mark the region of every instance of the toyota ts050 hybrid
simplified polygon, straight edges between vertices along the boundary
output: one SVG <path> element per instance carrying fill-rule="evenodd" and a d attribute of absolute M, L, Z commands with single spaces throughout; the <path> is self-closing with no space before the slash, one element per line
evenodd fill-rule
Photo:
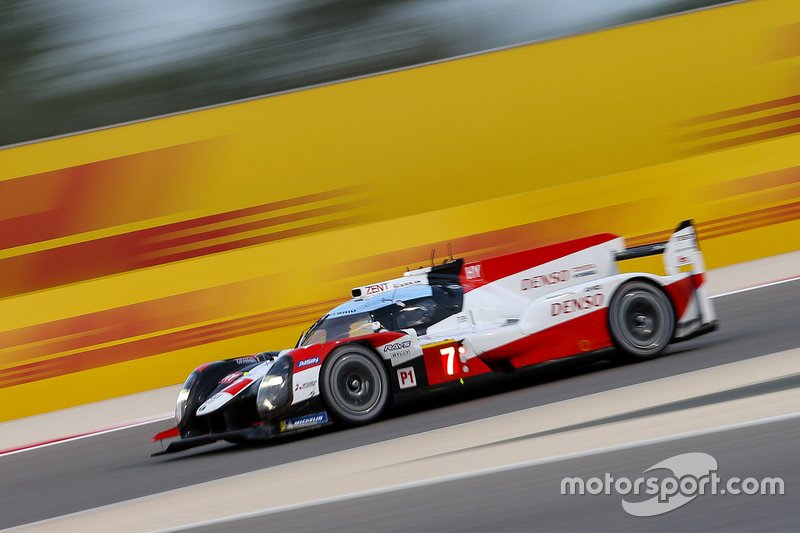
<path fill-rule="evenodd" d="M 177 436 L 161 454 L 221 440 L 240 442 L 310 429 L 330 424 L 359 425 L 376 420 L 395 399 L 493 372 L 505 372 L 559 358 L 610 348 L 615 357 L 641 361 L 659 355 L 669 343 L 706 333 L 717 327 L 714 309 L 704 290 L 704 265 L 691 220 L 681 223 L 668 241 L 626 249 L 623 238 L 607 233 L 472 262 L 457 259 L 438 265 L 406 272 L 402 277 L 352 289 L 352 299 L 329 311 L 301 336 L 295 348 L 206 363 L 192 371 L 178 394 L 174 427 L 155 436 L 153 441 Z M 662 253 L 667 275 L 618 272 L 618 261 Z"/>

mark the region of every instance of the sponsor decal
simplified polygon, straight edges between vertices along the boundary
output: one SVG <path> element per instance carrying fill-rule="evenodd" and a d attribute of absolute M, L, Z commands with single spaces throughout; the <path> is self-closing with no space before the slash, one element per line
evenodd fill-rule
<path fill-rule="evenodd" d="M 316 413 L 284 420 L 280 422 L 280 432 L 306 428 L 324 424 L 328 422 L 327 412 L 323 411 L 323 412 Z"/>
<path fill-rule="evenodd" d="M 229 374 L 222 378 L 219 382 L 221 384 L 228 384 L 232 383 L 238 379 L 238 378 L 243 376 L 242 372 L 237 371 Z"/>
<path fill-rule="evenodd" d="M 389 289 L 388 283 L 381 283 L 365 286 L 365 290 L 364 292 L 366 295 L 375 294 L 386 291 Z"/>
<path fill-rule="evenodd" d="M 220 406 L 213 406 L 217 401 L 223 398 L 223 396 L 231 396 L 223 391 L 220 391 L 212 396 L 207 400 L 198 408 L 197 413 L 199 416 L 207 412 L 213 411 Z"/>
<path fill-rule="evenodd" d="M 353 294 L 359 294 L 357 298 L 378 294 L 392 290 L 409 286 L 425 284 L 427 280 L 424 278 L 417 276 L 416 277 L 404 278 L 400 278 L 379 283 L 368 285 L 358 288 L 353 289 Z"/>
<path fill-rule="evenodd" d="M 414 285 L 424 284 L 422 279 L 408 279 L 410 280 L 399 281 L 392 284 L 392 289 L 396 289 Z"/>
<path fill-rule="evenodd" d="M 399 350 L 411 347 L 411 340 L 407 340 L 401 342 L 389 343 L 385 345 L 383 351 L 385 352 Z"/>
<path fill-rule="evenodd" d="M 668 270 L 692 264 L 699 259 L 695 233 L 691 227 L 680 231 L 680 232 L 672 235 L 665 251 Z"/>
<path fill-rule="evenodd" d="M 344 310 L 333 313 L 330 313 L 330 316 L 333 317 L 351 314 L 358 312 L 358 310 L 356 309 L 347 309 L 349 310 Z"/>
<path fill-rule="evenodd" d="M 467 280 L 482 278 L 481 267 L 480 263 L 475 265 L 465 266 L 465 275 Z"/>
<path fill-rule="evenodd" d="M 317 357 L 312 357 L 314 358 L 311 358 L 299 361 L 296 365 L 297 368 L 302 368 L 313 365 L 319 364 L 321 358 Z"/>
<path fill-rule="evenodd" d="M 572 277 L 577 278 L 595 275 L 598 272 L 596 264 L 586 264 L 575 267 L 572 268 Z"/>
<path fill-rule="evenodd" d="M 558 316 L 564 314 L 569 314 L 596 308 L 604 306 L 604 297 L 603 293 L 596 293 L 596 294 L 584 296 L 579 298 L 575 298 L 551 304 L 551 316 Z"/>
<path fill-rule="evenodd" d="M 406 358 L 410 358 L 412 354 L 411 345 L 411 340 L 405 340 L 405 341 L 389 343 L 383 346 L 383 352 L 389 355 L 393 361 L 398 361 L 392 364 L 396 364 L 400 362 Z"/>
<path fill-rule="evenodd" d="M 407 335 L 406 337 L 400 337 L 407 340 L 396 340 L 398 341 L 388 343 L 382 346 L 382 357 L 391 361 L 392 366 L 396 366 L 423 354 L 422 353 L 418 346 L 413 346 Z"/>
<path fill-rule="evenodd" d="M 540 275 L 536 275 L 529 278 L 525 278 L 521 280 L 521 290 L 525 291 L 526 290 L 536 289 L 541 287 L 563 283 L 570 279 L 570 270 L 562 270 Z"/>
<path fill-rule="evenodd" d="M 250 364 L 254 363 L 259 362 L 259 359 L 253 356 L 248 356 L 246 357 L 236 358 L 234 361 L 238 364 L 242 365 L 245 364 Z"/>
<path fill-rule="evenodd" d="M 313 381 L 309 381 L 301 383 L 296 383 L 295 386 L 294 391 L 296 392 L 304 390 L 315 387 L 317 383 L 317 380 L 311 380 Z"/>
<path fill-rule="evenodd" d="M 696 241 L 695 235 L 693 231 L 686 234 L 680 235 L 675 235 L 674 239 L 675 241 L 675 252 L 678 253 L 686 252 L 690 251 L 693 252 L 697 250 Z"/>
<path fill-rule="evenodd" d="M 410 388 L 418 386 L 417 385 L 414 369 L 413 367 L 406 367 L 397 370 L 398 381 L 400 389 L 405 389 Z"/>

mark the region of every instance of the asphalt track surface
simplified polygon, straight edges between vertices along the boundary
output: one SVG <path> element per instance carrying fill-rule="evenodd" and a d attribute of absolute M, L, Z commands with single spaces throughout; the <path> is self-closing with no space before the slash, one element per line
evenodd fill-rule
<path fill-rule="evenodd" d="M 191 529 L 192 533 L 285 531 L 326 532 L 377 531 L 398 532 L 420 530 L 441 532 L 564 531 L 616 532 L 623 531 L 707 531 L 716 529 L 728 531 L 797 531 L 800 476 L 800 464 L 796 459 L 800 437 L 800 418 L 789 421 L 652 445 L 455 481 L 278 513 Z M 675 455 L 697 451 L 711 454 L 718 460 L 720 479 L 779 477 L 784 479 L 785 495 L 701 495 L 684 506 L 662 515 L 651 517 L 633 517 L 623 512 L 620 495 L 561 495 L 561 481 L 564 476 L 603 479 L 605 473 L 634 480 L 650 466 Z M 647 499 L 625 496 L 629 501 Z"/>
<path fill-rule="evenodd" d="M 0 528 L 15 526 L 276 465 L 532 407 L 767 354 L 800 346 L 800 280 L 714 299 L 722 328 L 708 335 L 672 346 L 665 356 L 643 363 L 625 365 L 589 358 L 573 359 L 436 394 L 422 401 L 396 407 L 385 420 L 366 427 L 310 433 L 250 448 L 219 443 L 170 456 L 150 458 L 160 445 L 148 441 L 153 434 L 169 425 L 168 421 L 141 426 L 0 458 Z M 796 423 L 773 428 L 774 439 L 766 428 L 754 428 L 754 437 L 742 440 L 739 449 L 727 449 L 747 475 L 796 475 L 788 462 L 795 461 L 800 448 Z M 670 454 L 655 448 L 629 452 L 636 462 L 623 455 L 581 460 L 586 468 L 605 467 L 604 460 L 620 462 L 619 475 L 638 473 Z M 543 510 L 536 518 L 550 517 L 541 526 L 581 525 L 570 513 L 590 514 L 603 498 L 586 496 L 578 503 Z M 798 522 L 797 502 L 791 506 L 791 489 L 784 498 L 772 497 L 784 504 L 764 503 L 778 525 L 793 517 Z M 449 498 L 436 492 L 437 485 L 403 494 L 409 503 L 421 495 L 441 499 L 438 509 L 447 514 Z M 389 508 L 378 504 L 351 526 L 383 528 L 379 513 Z M 500 508 L 481 504 L 482 512 L 490 516 L 489 523 L 510 527 Z M 468 499 L 486 479 L 459 482 Z M 536 491 L 526 493 L 533 499 L 540 491 L 525 478 L 509 472 L 509 483 L 515 480 Z M 535 468 L 554 472 L 559 478 L 569 473 L 561 462 Z M 709 513 L 726 512 L 726 497 L 708 509 Z M 709 443 L 724 444 L 729 437 L 723 433 L 707 437 Z M 599 527 L 605 514 L 601 513 L 586 526 Z M 230 526 L 248 528 L 254 523 L 244 521 Z M 392 495 L 375 498 L 387 505 Z M 341 504 L 342 514 L 349 512 L 346 502 Z M 794 384 L 782 382 L 774 386 L 784 388 Z M 688 506 L 706 509 L 697 501 Z M 623 514 L 615 498 L 615 512 Z M 767 470 L 763 460 L 772 459 Z M 756 497 L 748 505 L 759 505 Z"/>

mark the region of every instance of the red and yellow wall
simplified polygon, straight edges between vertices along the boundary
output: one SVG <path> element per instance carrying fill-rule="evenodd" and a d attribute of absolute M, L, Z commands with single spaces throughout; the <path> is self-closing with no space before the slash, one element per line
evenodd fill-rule
<path fill-rule="evenodd" d="M 602 231 L 624 234 L 631 245 L 663 239 L 680 219 L 695 218 L 709 268 L 800 249 L 800 12 L 794 0 L 763 0 L 748 2 L 231 105 L 0 150 L 0 421 L 180 382 L 195 365 L 206 360 L 292 346 L 302 329 L 333 305 L 347 298 L 352 286 L 386 278 L 428 261 L 431 249 L 442 259 L 450 242 L 455 255 L 473 259 Z"/>

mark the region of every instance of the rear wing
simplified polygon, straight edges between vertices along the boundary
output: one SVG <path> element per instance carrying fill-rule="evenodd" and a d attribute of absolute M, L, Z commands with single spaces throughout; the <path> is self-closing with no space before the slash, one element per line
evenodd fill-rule
<path fill-rule="evenodd" d="M 694 286 L 694 297 L 699 313 L 699 322 L 703 325 L 695 331 L 696 335 L 706 327 L 716 328 L 716 314 L 707 296 L 705 286 L 705 268 L 703 256 L 699 248 L 694 226 L 691 220 L 682 221 L 667 241 L 628 248 L 615 254 L 615 259 L 618 261 L 662 254 L 666 275 L 674 275 L 681 272 L 681 267 L 689 267 L 691 274 L 690 278 Z"/>
<path fill-rule="evenodd" d="M 693 223 L 690 219 L 680 223 L 667 241 L 627 248 L 615 254 L 615 260 L 619 261 L 663 254 L 664 266 L 667 274 L 672 275 L 680 272 L 681 267 L 689 266 L 692 273 L 701 273 L 705 271 L 703 256 L 699 248 Z"/>

